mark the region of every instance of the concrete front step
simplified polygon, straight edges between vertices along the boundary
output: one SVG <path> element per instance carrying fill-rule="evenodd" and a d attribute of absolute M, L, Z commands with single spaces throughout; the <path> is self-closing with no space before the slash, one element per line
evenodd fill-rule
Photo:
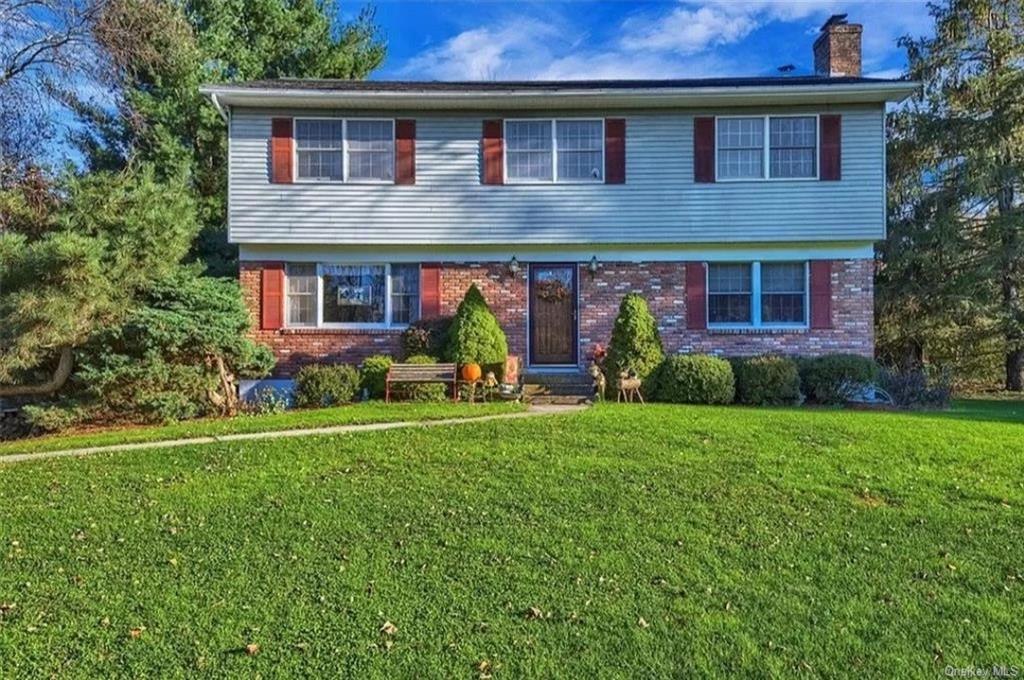
<path fill-rule="evenodd" d="M 545 397 L 571 397 L 589 399 L 593 395 L 592 381 L 588 375 L 579 371 L 546 373 L 533 371 L 525 374 L 525 391 L 527 396 L 532 398 Z"/>

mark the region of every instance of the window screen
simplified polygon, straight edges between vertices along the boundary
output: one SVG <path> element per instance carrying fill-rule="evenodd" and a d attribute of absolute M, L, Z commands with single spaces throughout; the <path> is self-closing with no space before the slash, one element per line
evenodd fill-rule
<path fill-rule="evenodd" d="M 804 263 L 761 263 L 761 311 L 762 323 L 792 323 L 801 324 L 805 322 L 806 267 Z"/>
<path fill-rule="evenodd" d="M 721 179 L 763 178 L 764 118 L 718 118 L 717 123 L 717 175 Z"/>
<path fill-rule="evenodd" d="M 311 326 L 316 324 L 316 264 L 289 264 L 287 268 L 287 325 L 292 326 Z"/>
<path fill-rule="evenodd" d="M 752 289 L 751 264 L 729 264 L 711 263 L 708 268 L 708 284 L 707 288 L 708 306 L 708 323 L 731 324 L 752 323 Z"/>
<path fill-rule="evenodd" d="M 368 180 L 391 181 L 394 175 L 394 138 L 392 121 L 349 120 L 347 124 L 347 133 L 349 168 L 348 175 L 350 180 Z"/>
<path fill-rule="evenodd" d="M 598 181 L 603 178 L 603 160 L 602 156 L 603 140 L 603 126 L 601 121 L 557 121 L 556 128 L 558 171 L 557 176 L 558 180 L 593 180 Z"/>
<path fill-rule="evenodd" d="M 546 181 L 553 180 L 551 121 L 506 121 L 506 173 L 509 180 Z"/>
<path fill-rule="evenodd" d="M 770 118 L 769 149 L 770 177 L 775 178 L 812 178 L 816 176 L 816 118 L 812 117 L 790 117 Z"/>

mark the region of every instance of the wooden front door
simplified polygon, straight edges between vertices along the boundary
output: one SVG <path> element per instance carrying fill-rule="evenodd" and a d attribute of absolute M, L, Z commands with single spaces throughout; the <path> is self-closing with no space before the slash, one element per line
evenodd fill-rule
<path fill-rule="evenodd" d="M 576 265 L 546 265 L 536 264 L 530 266 L 530 365 L 575 365 L 577 361 L 577 328 L 576 324 L 577 288 Z"/>

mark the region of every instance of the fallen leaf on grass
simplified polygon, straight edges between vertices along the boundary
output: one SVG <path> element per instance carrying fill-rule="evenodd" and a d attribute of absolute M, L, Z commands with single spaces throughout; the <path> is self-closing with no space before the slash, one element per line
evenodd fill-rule
<path fill-rule="evenodd" d="M 482 680 L 487 680 L 491 678 L 492 670 L 492 665 L 489 659 L 484 659 L 477 664 L 477 669 L 479 672 L 479 678 Z"/>
<path fill-rule="evenodd" d="M 246 644 L 245 651 L 248 656 L 254 656 L 260 653 L 260 646 L 254 643 Z"/>
<path fill-rule="evenodd" d="M 130 629 L 129 634 L 132 639 L 139 639 L 145 629 L 144 626 L 141 626 Z"/>
<path fill-rule="evenodd" d="M 385 635 L 394 635 L 397 631 L 397 627 L 389 621 L 385 621 L 385 622 L 380 628 L 380 632 Z"/>
<path fill-rule="evenodd" d="M 645 629 L 649 627 L 650 624 L 642 617 L 641 616 L 638 620 L 638 624 L 641 628 Z"/>

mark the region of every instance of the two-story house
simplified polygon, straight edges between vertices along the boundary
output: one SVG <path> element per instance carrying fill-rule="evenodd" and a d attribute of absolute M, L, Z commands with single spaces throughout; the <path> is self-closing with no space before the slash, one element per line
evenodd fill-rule
<path fill-rule="evenodd" d="M 745 355 L 768 352 L 805 356 L 834 352 L 873 354 L 873 244 L 886 235 L 885 106 L 911 94 L 914 83 L 861 77 L 861 27 L 833 17 L 814 43 L 815 76 L 612 81 L 520 82 L 417 82 L 274 80 L 203 87 L 227 121 L 229 132 L 229 236 L 240 252 L 240 280 L 257 324 L 256 337 L 273 348 L 279 359 L 276 377 L 286 379 L 304 362 L 323 361 L 357 362 L 374 353 L 400 354 L 400 332 L 418 318 L 452 314 L 472 281 L 480 287 L 507 334 L 511 352 L 522 355 L 532 371 L 581 368 L 595 343 L 607 344 L 622 295 L 633 290 L 645 295 L 659 325 L 666 351 Z"/>

